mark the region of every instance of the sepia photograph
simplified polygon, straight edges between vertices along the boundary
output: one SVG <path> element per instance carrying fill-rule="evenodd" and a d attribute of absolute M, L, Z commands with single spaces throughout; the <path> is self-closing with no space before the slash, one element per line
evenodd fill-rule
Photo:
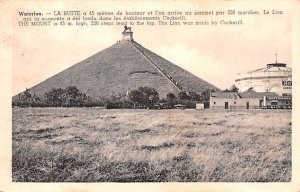
<path fill-rule="evenodd" d="M 295 72 L 300 61 L 296 60 L 295 31 L 298 27 L 295 7 L 299 6 L 299 1 L 262 1 L 255 4 L 251 1 L 214 1 L 210 2 L 184 1 L 57 1 L 53 2 L 29 1 L 22 3 L 3 1 L 0 8 L 10 13 L 11 19 L 3 23 L 9 26 L 9 39 L 3 31 L 3 46 L 10 46 L 10 52 L 3 59 L 10 58 L 10 90 L 7 94 L 8 100 L 1 100 L 8 108 L 6 125 L 8 145 L 10 163 L 8 167 L 10 186 L 21 184 L 79 184 L 83 183 L 104 184 L 161 184 L 162 188 L 156 187 L 152 191 L 180 191 L 179 189 L 162 187 L 182 184 L 209 185 L 218 185 L 222 191 L 230 191 L 218 184 L 256 184 L 261 187 L 248 191 L 257 191 L 272 183 L 281 186 L 274 191 L 288 187 L 290 192 L 300 190 L 299 179 L 294 167 L 299 160 L 299 152 L 294 146 L 298 126 L 295 120 L 297 93 Z M 10 187 L 1 189 L 6 191 L 22 189 Z M 191 185 L 187 189 L 199 191 Z M 57 187 L 56 191 L 68 189 Z"/>

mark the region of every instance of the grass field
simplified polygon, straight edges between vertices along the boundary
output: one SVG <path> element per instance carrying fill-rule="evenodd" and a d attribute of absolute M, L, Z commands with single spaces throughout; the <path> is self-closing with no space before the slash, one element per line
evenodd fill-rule
<path fill-rule="evenodd" d="M 12 163 L 13 181 L 18 182 L 146 182 L 266 182 L 278 181 L 286 182 L 291 180 L 291 111 L 224 111 L 168 110 L 113 110 L 74 108 L 49 108 L 45 109 L 31 108 L 14 108 L 13 113 L 13 159 Z"/>

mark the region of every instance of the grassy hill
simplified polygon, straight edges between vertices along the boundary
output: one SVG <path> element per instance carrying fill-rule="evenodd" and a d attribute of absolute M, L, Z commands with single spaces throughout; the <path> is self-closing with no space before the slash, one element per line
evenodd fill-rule
<path fill-rule="evenodd" d="M 182 90 L 200 92 L 205 89 L 212 89 L 219 90 L 219 89 L 203 80 L 190 73 L 166 60 L 145 48 L 133 41 L 121 41 L 104 50 L 99 52 L 42 82 L 35 86 L 30 88 L 30 92 L 38 96 L 43 96 L 44 93 L 50 91 L 52 87 L 57 88 L 64 88 L 68 86 L 77 86 L 79 90 L 88 95 L 92 98 L 97 99 L 103 97 L 110 96 L 113 92 L 116 93 L 129 91 L 137 88 L 143 86 L 154 88 L 158 91 L 161 98 L 166 96 L 167 93 L 171 92 L 175 94 Z M 16 95 L 13 99 L 17 99 Z"/>

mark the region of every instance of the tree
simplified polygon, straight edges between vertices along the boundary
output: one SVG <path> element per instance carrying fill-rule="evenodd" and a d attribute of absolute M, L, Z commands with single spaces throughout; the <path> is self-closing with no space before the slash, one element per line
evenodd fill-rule
<path fill-rule="evenodd" d="M 189 100 L 189 97 L 187 93 L 183 91 L 182 91 L 178 93 L 178 97 L 177 98 L 182 101 L 185 100 Z"/>
<path fill-rule="evenodd" d="M 172 103 L 176 102 L 176 98 L 175 94 L 172 93 L 168 93 L 166 96 L 166 100 L 168 103 Z"/>
<path fill-rule="evenodd" d="M 79 92 L 74 103 L 76 106 L 84 106 L 84 105 L 89 103 L 91 102 L 90 97 L 88 97 L 85 93 Z"/>
<path fill-rule="evenodd" d="M 45 93 L 44 96 L 46 100 L 46 101 L 49 105 L 54 107 L 61 106 L 62 106 L 64 98 L 64 90 L 61 88 L 52 88 L 51 91 Z"/>
<path fill-rule="evenodd" d="M 69 107 L 76 106 L 83 106 L 86 104 L 90 105 L 92 102 L 90 98 L 84 93 L 80 92 L 80 90 L 75 86 L 69 86 L 64 89 L 60 88 L 52 88 L 48 93 L 47 91 L 44 95 L 46 102 L 49 106 L 56 107 L 61 106 L 61 107 L 65 106 Z"/>
<path fill-rule="evenodd" d="M 207 90 L 202 91 L 200 97 L 200 101 L 203 102 L 209 102 L 210 97 L 210 93 L 212 92 L 216 92 L 213 90 L 205 89 Z"/>
<path fill-rule="evenodd" d="M 237 85 L 232 85 L 230 89 L 231 92 L 239 92 L 239 89 L 235 86 Z"/>
<path fill-rule="evenodd" d="M 121 93 L 115 94 L 115 92 L 112 92 L 112 94 L 109 99 L 106 99 L 104 103 L 105 103 L 106 107 L 106 108 L 110 109 L 123 108 L 132 108 L 133 103 L 129 100 L 127 93 Z"/>
<path fill-rule="evenodd" d="M 64 97 L 63 99 L 65 104 L 73 106 L 74 105 L 76 105 L 78 98 L 83 99 L 84 96 L 76 86 L 69 86 L 65 88 L 63 97 Z"/>
<path fill-rule="evenodd" d="M 26 88 L 25 92 L 24 90 L 24 99 L 29 101 L 30 100 L 32 99 L 32 96 L 29 89 Z"/>
<path fill-rule="evenodd" d="M 228 89 L 226 89 L 222 92 L 237 92 L 240 90 L 234 85 L 233 85 Z"/>
<path fill-rule="evenodd" d="M 19 97 L 18 105 L 23 106 L 23 107 L 26 106 L 30 106 L 32 104 L 33 100 L 33 98 L 31 94 L 29 89 L 26 88 L 26 89 L 23 94 L 20 94 Z"/>
<path fill-rule="evenodd" d="M 244 92 L 256 92 L 253 87 L 250 87 L 249 89 Z"/>
<path fill-rule="evenodd" d="M 192 101 L 200 101 L 200 95 L 195 92 L 188 92 L 189 100 Z"/>
<path fill-rule="evenodd" d="M 129 96 L 130 101 L 134 102 L 134 104 L 140 104 L 148 107 L 152 107 L 153 105 L 159 101 L 159 97 L 158 93 L 154 88 L 144 87 L 139 87 L 138 89 L 130 91 Z"/>
<path fill-rule="evenodd" d="M 129 98 L 128 98 L 126 93 L 120 93 L 120 92 L 117 94 L 114 93 L 116 92 L 112 92 L 112 95 L 110 97 L 111 101 L 116 102 L 127 102 Z"/>
<path fill-rule="evenodd" d="M 132 102 L 137 103 L 142 103 L 143 101 L 143 93 L 137 90 L 134 90 L 130 91 L 129 96 L 129 98 Z"/>

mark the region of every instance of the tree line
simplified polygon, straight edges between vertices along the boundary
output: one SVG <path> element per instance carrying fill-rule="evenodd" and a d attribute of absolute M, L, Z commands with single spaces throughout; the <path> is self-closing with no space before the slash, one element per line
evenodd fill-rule
<path fill-rule="evenodd" d="M 80 107 L 84 106 L 92 101 L 90 97 L 83 93 L 75 86 L 69 86 L 64 89 L 60 88 L 53 88 L 48 92 L 44 93 L 43 97 L 39 97 L 34 94 L 31 93 L 29 89 L 26 89 L 23 93 L 19 93 L 17 101 L 13 101 L 13 106 L 28 107 Z"/>
<path fill-rule="evenodd" d="M 165 97 L 160 99 L 158 92 L 154 88 L 146 87 L 140 87 L 125 93 L 112 93 L 109 97 L 103 98 L 96 100 L 91 98 L 87 95 L 79 90 L 76 86 L 69 86 L 64 89 L 60 88 L 52 88 L 49 92 L 44 93 L 43 97 L 39 97 L 34 94 L 33 95 L 29 89 L 18 95 L 18 99 L 13 101 L 13 106 L 26 107 L 92 107 L 101 106 L 109 109 L 120 108 L 150 108 L 148 109 L 157 108 L 174 108 L 175 104 L 180 104 L 184 105 L 188 108 L 195 108 L 197 102 L 209 103 L 209 98 L 211 90 L 205 90 L 199 94 L 195 92 L 187 92 L 181 91 L 176 95 L 172 93 L 168 93 Z"/>

